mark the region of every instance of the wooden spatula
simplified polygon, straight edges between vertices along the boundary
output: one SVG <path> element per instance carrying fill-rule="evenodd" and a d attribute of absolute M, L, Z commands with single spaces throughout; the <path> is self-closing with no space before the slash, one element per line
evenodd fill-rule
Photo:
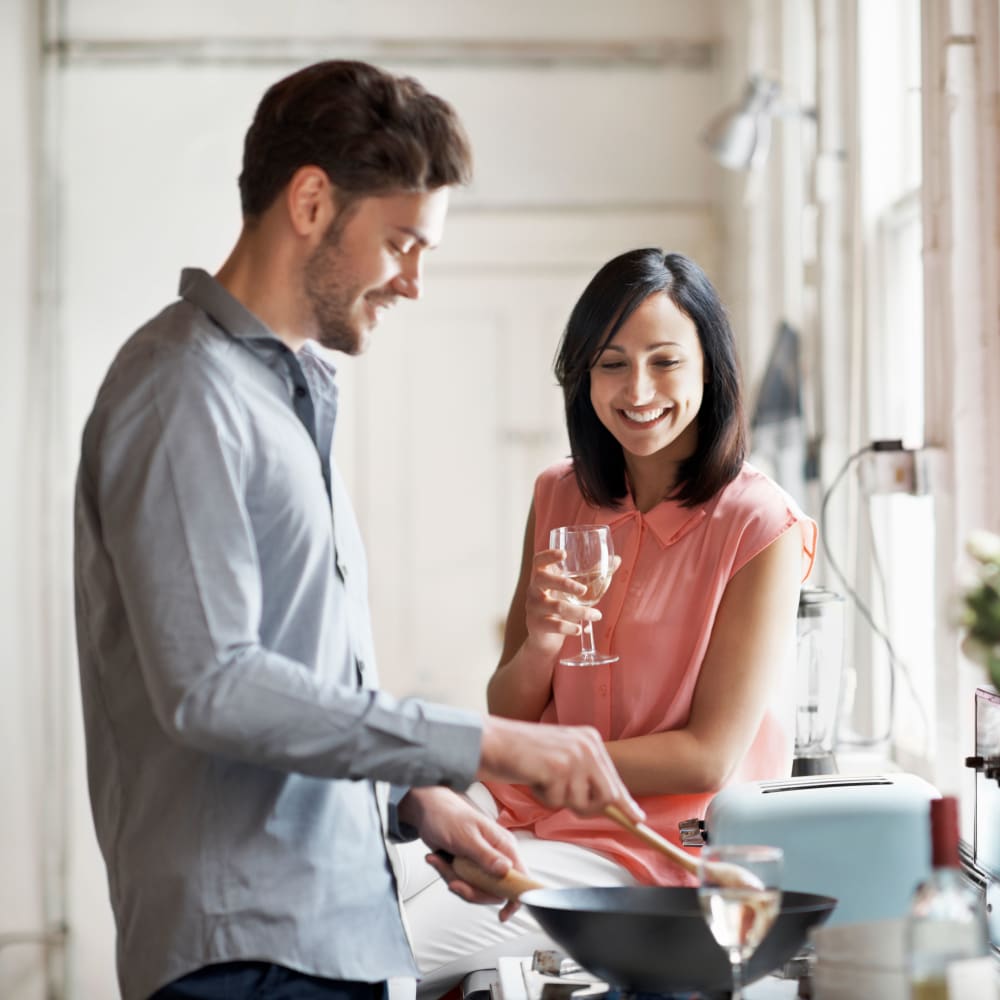
<path fill-rule="evenodd" d="M 697 876 L 699 872 L 699 865 L 696 859 L 645 824 L 631 820 L 628 816 L 614 805 L 608 805 L 603 812 L 610 819 L 647 843 L 689 873 Z M 736 888 L 764 889 L 763 885 L 754 874 L 737 865 L 721 863 L 713 863 L 712 874 L 715 881 L 724 886 Z"/>

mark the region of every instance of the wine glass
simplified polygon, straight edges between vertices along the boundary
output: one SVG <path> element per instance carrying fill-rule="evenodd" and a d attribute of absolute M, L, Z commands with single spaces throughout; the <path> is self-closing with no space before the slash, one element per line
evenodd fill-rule
<path fill-rule="evenodd" d="M 589 607 L 597 604 L 608 588 L 614 569 L 614 555 L 610 531 L 607 525 L 576 525 L 553 528 L 550 533 L 550 548 L 563 550 L 565 554 L 558 568 L 569 578 L 587 587 L 585 594 L 566 594 L 575 603 Z M 587 621 L 581 631 L 581 652 L 578 656 L 562 658 L 561 663 L 574 666 L 588 666 L 612 663 L 620 658 L 616 655 L 600 652 L 595 647 L 592 622 Z"/>
<path fill-rule="evenodd" d="M 731 1000 L 741 1000 L 745 966 L 777 917 L 781 904 L 780 884 L 783 855 L 781 848 L 756 845 L 707 846 L 702 851 L 699 867 L 700 882 L 698 894 L 702 912 L 715 939 L 726 952 L 732 967 L 733 985 Z M 734 878 L 734 873 L 741 870 L 739 879 Z"/>

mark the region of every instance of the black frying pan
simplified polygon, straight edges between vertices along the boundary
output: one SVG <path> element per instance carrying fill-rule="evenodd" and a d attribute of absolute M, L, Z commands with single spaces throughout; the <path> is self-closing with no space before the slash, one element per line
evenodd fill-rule
<path fill-rule="evenodd" d="M 732 982 L 729 960 L 712 935 L 701 911 L 696 889 L 659 887 L 609 887 L 601 888 L 532 890 L 519 897 L 546 933 L 578 963 L 607 983 L 636 992 L 726 991 Z M 745 968 L 744 981 L 749 984 L 788 962 L 804 945 L 810 928 L 826 919 L 837 902 L 829 897 L 797 892 L 784 892 L 779 916 Z"/>
<path fill-rule="evenodd" d="M 731 987 L 731 970 L 726 954 L 715 941 L 701 912 L 696 889 L 671 887 L 539 888 L 519 873 L 511 873 L 503 880 L 494 880 L 459 857 L 452 862 L 459 876 L 473 884 L 504 898 L 519 898 L 542 928 L 575 961 L 608 984 L 635 992 L 724 992 Z M 792 958 L 805 944 L 810 928 L 825 921 L 837 903 L 834 898 L 786 890 L 778 917 L 743 972 L 747 984 L 768 974 Z"/>

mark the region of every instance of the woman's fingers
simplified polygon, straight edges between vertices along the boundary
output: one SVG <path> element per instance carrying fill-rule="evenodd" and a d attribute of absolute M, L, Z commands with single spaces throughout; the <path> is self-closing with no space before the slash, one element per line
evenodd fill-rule
<path fill-rule="evenodd" d="M 547 631 L 557 632 L 564 635 L 579 634 L 582 626 L 587 622 L 595 622 L 601 619 L 600 612 L 591 613 L 592 609 L 578 609 L 558 603 L 553 609 L 539 609 L 538 613 L 534 615 L 528 611 L 529 631 L 533 631 L 530 623 L 534 620 Z"/>
<path fill-rule="evenodd" d="M 584 586 L 568 578 L 564 570 L 560 568 L 562 559 L 565 554 L 560 550 L 547 549 L 540 552 L 535 555 L 533 563 L 532 585 L 541 590 L 555 590 L 567 593 L 582 595 L 587 591 Z"/>
<path fill-rule="evenodd" d="M 561 569 L 561 561 L 566 553 L 556 549 L 547 549 L 534 554 L 532 573 L 525 600 L 525 614 L 528 633 L 535 636 L 548 635 L 566 636 L 579 635 L 586 624 L 601 620 L 601 611 L 578 603 L 572 599 L 573 595 L 580 597 L 586 593 L 586 587 L 568 577 Z M 616 556 L 614 567 L 620 566 L 620 558 Z"/>

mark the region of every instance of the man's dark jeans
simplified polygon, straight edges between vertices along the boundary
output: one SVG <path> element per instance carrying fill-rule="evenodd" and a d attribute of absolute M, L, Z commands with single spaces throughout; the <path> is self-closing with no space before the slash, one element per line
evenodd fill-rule
<path fill-rule="evenodd" d="M 385 1000 L 385 983 L 367 983 L 327 979 L 300 973 L 282 966 L 266 962 L 245 962 L 241 961 L 207 966 L 172 982 L 152 995 L 149 1000 Z"/>

